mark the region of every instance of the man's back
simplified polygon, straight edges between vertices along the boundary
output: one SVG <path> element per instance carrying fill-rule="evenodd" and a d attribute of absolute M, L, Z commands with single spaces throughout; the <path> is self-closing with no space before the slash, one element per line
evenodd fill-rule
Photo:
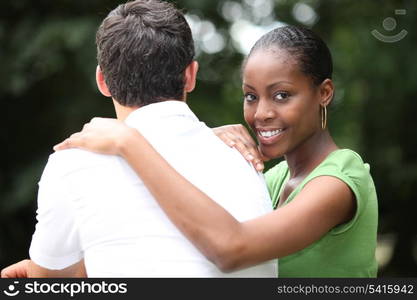
<path fill-rule="evenodd" d="M 115 156 L 99 155 L 77 150 L 69 150 L 52 155 L 40 183 L 39 208 L 38 214 L 46 215 L 54 206 L 56 214 L 56 201 L 66 201 L 62 208 L 62 215 L 53 230 L 43 228 L 54 224 L 39 224 L 38 234 L 45 235 L 47 231 L 52 232 L 59 242 L 64 235 L 70 242 L 64 245 L 60 243 L 56 246 L 66 253 L 60 254 L 63 259 L 84 256 L 87 272 L 90 277 L 221 277 L 234 276 L 257 277 L 276 277 L 276 262 L 270 262 L 237 272 L 225 274 L 221 272 L 211 263 L 179 232 L 162 211 L 140 179 L 122 158 Z M 197 119 L 184 102 L 178 101 L 167 101 L 145 106 L 131 113 L 125 122 L 130 126 L 138 129 L 176 170 L 241 221 L 256 217 L 271 211 L 271 205 L 264 182 L 236 151 L 226 146 L 202 123 Z M 34 235 L 31 255 L 35 262 L 49 262 L 47 255 L 38 244 L 45 238 Z M 65 193 L 69 196 L 65 199 L 55 198 Z M 58 265 L 45 265 L 50 268 Z"/>

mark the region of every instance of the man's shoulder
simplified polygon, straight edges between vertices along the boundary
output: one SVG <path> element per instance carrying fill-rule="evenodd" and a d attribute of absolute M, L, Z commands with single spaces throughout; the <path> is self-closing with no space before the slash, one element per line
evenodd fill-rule
<path fill-rule="evenodd" d="M 114 164 L 120 159 L 116 156 L 99 154 L 79 149 L 68 149 L 66 150 L 58 151 L 50 155 L 42 176 L 43 178 L 46 176 L 51 175 L 55 177 L 60 176 L 65 176 L 75 172 L 91 169 L 96 167 L 109 165 Z"/>

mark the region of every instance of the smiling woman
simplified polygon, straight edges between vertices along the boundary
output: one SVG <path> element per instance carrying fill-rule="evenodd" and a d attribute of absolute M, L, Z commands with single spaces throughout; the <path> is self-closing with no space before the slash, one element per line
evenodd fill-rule
<path fill-rule="evenodd" d="M 165 212 L 179 229 L 194 243 L 197 248 L 220 268 L 224 270 L 232 270 L 246 267 L 279 257 L 279 277 L 375 277 L 377 270 L 375 257 L 377 222 L 377 197 L 369 169 L 357 153 L 347 149 L 339 149 L 326 127 L 327 107 L 333 99 L 332 64 L 330 52 L 324 42 L 308 29 L 286 26 L 274 30 L 263 36 L 255 45 L 243 65 L 244 112 L 246 122 L 256 134 L 261 155 L 268 158 L 284 156 L 285 160 L 267 172 L 266 179 L 275 210 L 258 218 L 243 222 L 238 221 L 174 170 L 152 147 L 139 132 L 113 120 L 93 122 L 80 133 L 67 140 L 56 148 L 78 147 L 123 156 L 138 174 Z M 236 146 L 246 156 L 244 144 L 253 145 L 250 135 L 240 126 L 228 126 L 215 130 L 226 143 Z M 122 140 L 112 138 L 112 130 L 124 132 Z"/>
<path fill-rule="evenodd" d="M 274 50 L 257 51 L 256 53 L 252 54 L 245 67 L 243 87 L 244 93 L 244 110 L 245 120 L 257 135 L 263 154 L 269 157 L 280 157 L 289 152 L 304 139 L 316 133 L 322 136 L 325 132 L 320 130 L 320 106 L 327 106 L 333 96 L 333 87 L 329 79 L 319 88 L 313 85 L 310 78 L 306 76 L 300 71 L 296 61 L 284 50 Z M 283 141 L 284 135 L 289 137 Z"/>

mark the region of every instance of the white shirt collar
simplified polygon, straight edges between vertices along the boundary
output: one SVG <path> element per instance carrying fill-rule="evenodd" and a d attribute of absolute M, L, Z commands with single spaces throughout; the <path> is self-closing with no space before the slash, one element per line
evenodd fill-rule
<path fill-rule="evenodd" d="M 169 100 L 150 104 L 139 108 L 129 114 L 125 121 L 126 124 L 132 127 L 143 126 L 147 127 L 151 124 L 155 124 L 156 120 L 160 121 L 161 119 L 165 119 L 171 117 L 184 117 L 189 118 L 195 121 L 199 121 L 195 115 L 184 101 Z"/>

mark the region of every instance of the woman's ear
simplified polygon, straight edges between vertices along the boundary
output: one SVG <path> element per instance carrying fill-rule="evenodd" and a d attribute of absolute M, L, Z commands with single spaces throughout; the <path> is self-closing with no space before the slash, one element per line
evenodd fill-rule
<path fill-rule="evenodd" d="M 96 71 L 96 80 L 97 86 L 99 90 L 104 96 L 108 97 L 112 97 L 112 96 L 105 81 L 104 76 L 101 70 L 100 66 L 97 66 Z"/>
<path fill-rule="evenodd" d="M 187 93 L 189 93 L 193 91 L 195 87 L 196 83 L 196 79 L 199 66 L 197 61 L 192 61 L 187 67 L 185 70 L 185 80 L 184 91 Z"/>
<path fill-rule="evenodd" d="M 334 95 L 334 88 L 333 81 L 330 79 L 326 79 L 321 83 L 320 88 L 320 102 L 321 106 L 327 106 L 332 102 Z"/>

